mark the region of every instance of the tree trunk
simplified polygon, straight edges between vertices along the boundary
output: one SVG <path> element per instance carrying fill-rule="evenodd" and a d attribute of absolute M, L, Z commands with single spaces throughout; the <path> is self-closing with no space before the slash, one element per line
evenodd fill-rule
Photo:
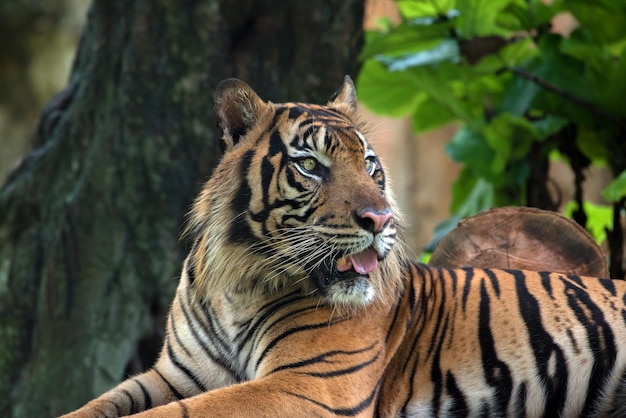
<path fill-rule="evenodd" d="M 360 48 L 363 2 L 355 0 L 264 1 L 196 0 L 139 0 L 119 1 L 95 0 L 92 4 L 68 87 L 42 110 L 33 150 L 10 176 L 0 192 L 0 408 L 0 417 L 52 417 L 86 402 L 131 374 L 151 365 L 160 346 L 163 313 L 167 311 L 186 249 L 177 239 L 191 201 L 219 159 L 213 111 L 213 89 L 222 78 L 237 77 L 248 82 L 267 99 L 325 102 L 340 84 L 344 73 L 356 75 L 356 55 Z"/>

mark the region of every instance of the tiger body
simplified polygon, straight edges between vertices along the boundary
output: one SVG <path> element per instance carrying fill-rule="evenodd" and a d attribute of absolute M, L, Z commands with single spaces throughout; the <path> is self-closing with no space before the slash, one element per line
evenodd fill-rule
<path fill-rule="evenodd" d="M 167 323 L 167 331 L 160 358 L 149 371 L 131 378 L 66 417 L 144 417 L 263 416 L 272 417 L 339 416 L 423 417 L 586 416 L 626 416 L 626 282 L 551 273 L 471 269 L 443 270 L 408 261 L 396 233 L 401 222 L 380 163 L 355 117 L 356 99 L 349 77 L 327 106 L 297 103 L 275 104 L 261 101 L 248 85 L 234 80 L 225 81 L 216 91 L 216 108 L 226 153 L 192 208 L 188 233 L 195 242 L 185 262 Z"/>

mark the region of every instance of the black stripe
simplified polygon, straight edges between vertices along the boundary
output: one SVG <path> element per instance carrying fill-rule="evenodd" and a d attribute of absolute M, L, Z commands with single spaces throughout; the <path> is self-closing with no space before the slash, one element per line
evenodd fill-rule
<path fill-rule="evenodd" d="M 547 272 L 540 272 L 539 274 L 541 281 L 543 287 L 548 294 L 552 299 L 554 299 L 553 290 L 552 291 L 551 273 Z"/>
<path fill-rule="evenodd" d="M 462 302 L 463 311 L 465 311 L 467 307 L 467 302 L 471 287 L 471 282 L 474 275 L 474 269 L 472 268 L 464 268 L 465 274 L 465 280 L 463 289 Z"/>
<path fill-rule="evenodd" d="M 206 392 L 207 389 L 194 373 L 181 362 L 176 355 L 169 341 L 166 341 L 167 352 L 168 356 L 175 367 L 176 367 L 185 374 L 188 378 L 190 380 L 194 383 L 201 392 Z"/>
<path fill-rule="evenodd" d="M 517 291 L 519 308 L 522 318 L 527 329 L 528 341 L 533 351 L 537 372 L 541 381 L 545 383 L 546 397 L 546 416 L 561 416 L 567 393 L 568 373 L 567 364 L 562 350 L 554 341 L 548 332 L 543 328 L 541 307 L 538 301 L 529 291 L 526 285 L 526 276 L 523 271 L 509 271 L 514 277 Z M 555 368 L 558 372 L 553 375 L 549 374 L 550 358 L 556 358 Z"/>
<path fill-rule="evenodd" d="M 459 388 L 457 384 L 453 374 L 448 370 L 446 377 L 446 390 L 452 399 L 450 407 L 446 412 L 453 415 L 455 417 L 466 417 L 469 415 L 469 411 L 463 392 Z"/>
<path fill-rule="evenodd" d="M 499 281 L 497 275 L 490 269 L 485 269 L 484 271 L 487 276 L 490 280 L 492 286 L 498 298 L 500 297 L 500 292 Z"/>
<path fill-rule="evenodd" d="M 187 276 L 190 288 L 192 286 L 195 281 L 195 269 L 193 263 L 193 261 L 189 257 L 187 264 Z M 194 247 L 190 253 L 195 253 L 195 244 Z"/>
<path fill-rule="evenodd" d="M 148 391 L 145 387 L 139 380 L 138 378 L 134 378 L 133 380 L 138 384 L 144 396 L 144 402 L 145 410 L 151 409 L 152 407 L 152 400 L 150 395 Z"/>
<path fill-rule="evenodd" d="M 281 322 L 290 319 L 297 317 L 310 312 L 318 310 L 318 305 L 316 304 L 311 306 L 305 306 L 301 308 L 289 311 L 282 315 L 276 317 L 272 322 L 268 324 L 266 329 L 269 330 L 276 326 Z M 344 320 L 336 320 L 327 325 L 335 324 Z M 262 336 L 262 334 L 255 333 L 255 338 L 258 338 Z M 278 311 L 274 313 L 278 316 Z"/>
<path fill-rule="evenodd" d="M 370 406 L 375 397 L 378 392 L 381 383 L 380 379 L 368 397 L 355 406 L 351 408 L 333 408 L 321 402 L 308 397 L 303 395 L 298 394 L 291 392 L 285 392 L 285 393 L 306 401 L 310 402 L 330 412 L 335 415 L 344 416 L 354 416 L 358 415 Z"/>
<path fill-rule="evenodd" d="M 570 328 L 569 327 L 566 331 L 566 333 L 569 339 L 571 345 L 573 349 L 575 354 L 579 355 L 581 351 L 575 338 Z"/>
<path fill-rule="evenodd" d="M 256 322 L 255 325 L 250 327 L 249 331 L 249 335 L 246 336 L 245 343 L 242 340 L 239 351 L 243 350 L 244 344 L 249 342 L 254 347 L 258 347 L 262 344 L 258 341 L 266 334 L 261 330 L 265 329 L 265 332 L 284 320 L 292 318 L 305 313 L 314 311 L 319 308 L 317 304 L 315 305 L 306 307 L 292 311 L 291 311 L 285 315 L 279 317 L 267 326 L 264 324 L 277 312 L 268 312 L 267 317 L 263 318 L 261 322 Z M 247 370 L 249 363 L 252 359 L 249 355 L 245 360 L 242 369 Z M 299 297 L 294 300 L 303 299 L 309 299 L 305 297 Z M 261 363 L 258 360 L 256 367 Z"/>
<path fill-rule="evenodd" d="M 422 302 L 415 306 L 416 308 L 414 315 L 407 323 L 407 331 L 408 329 L 408 324 L 415 322 L 415 318 L 420 321 L 416 324 L 411 327 L 414 331 L 414 336 L 410 345 L 409 353 L 413 354 L 417 353 L 417 344 L 425 328 L 425 325 L 428 320 L 426 311 L 428 303 L 426 303 L 428 297 L 426 294 L 426 277 L 423 271 L 430 271 L 427 266 L 419 266 L 412 265 L 411 268 L 413 275 L 421 275 L 422 279 L 419 294 L 415 299 Z M 406 359 L 403 365 L 403 369 L 407 371 L 409 361 L 416 356 L 414 354 Z M 431 274 L 430 279 L 430 287 L 434 286 Z M 415 279 L 411 285 L 415 286 Z"/>
<path fill-rule="evenodd" d="M 131 415 L 140 412 L 138 408 L 134 398 L 131 393 L 127 390 L 124 389 L 120 391 L 127 397 L 129 401 L 130 407 L 129 415 Z"/>
<path fill-rule="evenodd" d="M 512 392 L 512 379 L 510 371 L 506 364 L 502 361 L 498 359 L 494 338 L 491 332 L 490 315 L 490 297 L 486 289 L 485 281 L 482 281 L 480 287 L 480 297 L 478 331 L 481 348 L 482 363 L 486 381 L 492 388 L 494 392 L 496 410 L 491 412 L 498 416 L 505 416 Z"/>
<path fill-rule="evenodd" d="M 611 373 L 617 356 L 614 337 L 610 324 L 606 320 L 602 311 L 593 301 L 589 293 L 579 287 L 579 280 L 572 280 L 578 276 L 568 275 L 566 281 L 561 275 L 560 278 L 565 287 L 565 294 L 570 308 L 581 325 L 586 329 L 588 349 L 593 353 L 594 363 L 590 379 L 591 386 L 586 399 L 582 415 L 587 416 L 593 412 L 593 406 L 597 399 L 602 397 L 604 386 L 598 382 L 604 382 Z"/>
<path fill-rule="evenodd" d="M 442 349 L 449 323 L 449 318 L 447 315 L 444 320 L 441 314 L 437 319 L 438 324 L 442 324 L 440 333 L 436 329 L 433 338 L 433 342 L 431 342 L 431 346 L 435 345 L 435 349 L 431 366 L 431 380 L 434 387 L 433 391 L 432 404 L 431 406 L 433 410 L 434 416 L 439 416 L 439 413 L 441 405 L 441 400 L 443 393 L 443 374 L 441 366 L 441 349 Z M 439 305 L 443 306 L 444 302 Z M 436 344 L 432 344 L 434 343 L 436 338 Z"/>
<path fill-rule="evenodd" d="M 187 356 L 191 357 L 191 354 L 183 342 L 180 338 L 176 324 L 173 317 L 173 310 L 170 310 L 169 317 L 170 327 L 173 332 L 174 339 L 175 339 L 177 343 L 183 350 Z"/>
<path fill-rule="evenodd" d="M 338 323 L 343 322 L 347 319 L 340 319 L 331 323 L 326 321 L 319 323 L 306 325 L 292 328 L 280 334 L 276 337 L 266 346 L 261 354 L 257 360 L 255 369 L 257 370 L 264 359 L 271 350 L 282 340 L 294 334 L 302 332 L 310 331 L 331 326 L 332 325 Z"/>
<path fill-rule="evenodd" d="M 431 293 L 427 297 L 437 302 L 432 304 L 434 309 L 438 307 L 436 316 L 427 318 L 427 321 L 435 324 L 432 334 L 430 344 L 426 354 L 428 357 L 432 356 L 432 360 L 430 372 L 430 377 L 434 387 L 432 398 L 431 407 L 435 416 L 439 415 L 443 393 L 443 371 L 441 365 L 441 352 L 445 338 L 447 334 L 450 323 L 450 318 L 446 313 L 445 307 L 447 276 L 443 270 L 437 270 L 438 275 L 436 284 L 433 277 L 435 270 L 429 268 L 428 271 L 431 276 Z M 441 295 L 436 294 L 437 290 L 441 291 Z"/>
<path fill-rule="evenodd" d="M 587 286 L 581 278 L 581 277 L 576 275 L 568 274 L 567 277 L 569 280 L 575 283 L 580 287 L 586 290 Z"/>
<path fill-rule="evenodd" d="M 280 107 L 276 109 L 273 119 L 270 125 L 271 126 L 276 126 L 279 122 L 279 120 L 286 111 L 290 110 L 289 108 L 285 106 L 286 107 Z"/>
<path fill-rule="evenodd" d="M 415 287 L 415 277 L 411 280 L 406 280 L 407 276 L 403 281 L 408 288 L 409 294 L 408 293 L 409 305 L 409 320 L 406 325 L 406 329 L 408 330 L 412 323 L 414 319 L 417 308 L 420 301 L 418 300 L 417 293 Z M 418 276 L 420 272 L 415 269 L 411 268 L 407 265 L 403 270 L 408 273 L 404 273 L 409 276 L 407 277 L 410 279 L 414 276 Z"/>
<path fill-rule="evenodd" d="M 481 418 L 491 418 L 495 415 L 492 414 L 490 404 L 483 398 L 480 405 L 478 415 Z"/>
<path fill-rule="evenodd" d="M 398 303 L 393 307 L 394 313 L 392 319 L 387 330 L 385 339 L 385 343 L 388 344 L 392 333 L 396 328 L 397 323 L 400 312 L 403 306 L 403 303 Z M 411 297 L 410 293 L 413 293 L 413 289 L 411 285 L 409 292 L 409 298 Z M 405 326 L 409 327 L 410 321 Z M 412 317 L 412 315 L 409 315 L 409 321 Z"/>
<path fill-rule="evenodd" d="M 212 352 L 210 348 L 206 343 L 200 336 L 195 326 L 193 326 L 193 323 L 196 322 L 200 322 L 196 316 L 195 311 L 189 312 L 189 306 L 186 304 L 181 304 L 182 311 L 186 321 L 189 325 L 189 328 L 194 338 L 199 344 L 202 349 L 207 356 L 217 364 L 227 371 L 233 376 L 233 371 L 221 356 Z M 216 341 L 221 341 L 218 335 L 213 334 Z M 191 317 L 192 314 L 196 320 L 195 321 Z M 203 328 L 207 328 L 202 325 L 201 326 Z M 211 339 L 210 337 L 207 338 Z"/>
<path fill-rule="evenodd" d="M 168 381 L 156 367 L 153 367 L 152 370 L 154 370 L 157 374 L 166 384 L 173 395 L 179 400 L 185 398 L 182 394 L 178 392 L 176 388 Z"/>
<path fill-rule="evenodd" d="M 527 391 L 526 382 L 522 382 L 522 383 L 518 385 L 516 392 L 515 399 L 515 409 L 519 417 L 520 418 L 526 418 L 526 413 Z"/>
<path fill-rule="evenodd" d="M 343 355 L 350 356 L 367 352 L 373 349 L 376 344 L 375 343 L 370 346 L 362 349 L 351 351 L 346 351 L 336 350 L 328 352 L 306 360 L 283 365 L 274 369 L 271 373 L 277 372 L 282 370 L 291 369 L 295 369 L 309 366 L 317 364 L 332 364 L 333 362 L 332 358 L 339 355 Z M 372 357 L 365 361 L 344 369 L 337 369 L 327 372 L 301 372 L 304 374 L 315 377 L 326 378 L 349 374 L 353 373 L 375 362 L 380 356 L 380 351 L 377 351 Z"/>
<path fill-rule="evenodd" d="M 300 103 L 290 109 L 289 115 L 290 119 L 296 119 L 305 114 L 310 118 L 304 119 L 300 124 L 322 124 L 331 126 L 337 128 L 345 128 L 354 129 L 348 122 L 344 114 L 334 109 L 326 107 L 312 107 Z"/>
<path fill-rule="evenodd" d="M 372 364 L 376 362 L 380 357 L 380 350 L 375 355 L 366 361 L 362 362 L 353 366 L 342 369 L 337 369 L 332 371 L 326 372 L 305 372 L 304 374 L 314 377 L 325 378 L 331 378 L 339 376 L 351 374 L 363 369 Z"/>
<path fill-rule="evenodd" d="M 119 405 L 115 402 L 114 401 L 105 399 L 104 401 L 109 403 L 113 405 L 114 406 L 118 417 L 121 417 L 125 415 L 122 410 L 121 410 Z M 105 410 L 103 413 L 102 411 L 102 416 L 106 416 L 107 414 L 107 412 Z"/>
<path fill-rule="evenodd" d="M 235 336 L 234 341 L 237 342 L 238 350 L 239 352 L 243 348 L 257 331 L 265 324 L 267 320 L 279 310 L 287 306 L 291 306 L 296 302 L 301 300 L 308 299 L 308 297 L 301 294 L 299 289 L 298 289 L 285 295 L 262 306 L 258 311 L 257 315 L 244 323 L 241 327 L 239 333 Z"/>
<path fill-rule="evenodd" d="M 616 288 L 615 287 L 614 280 L 610 279 L 599 279 L 600 284 L 608 291 L 609 291 L 611 295 L 615 297 L 617 294 Z"/>
<path fill-rule="evenodd" d="M 177 403 L 180 407 L 182 411 L 182 414 L 183 418 L 189 418 L 188 408 L 187 407 L 182 401 L 178 401 Z"/>
<path fill-rule="evenodd" d="M 285 224 L 287 220 L 294 220 L 300 223 L 308 223 L 308 221 L 312 216 L 319 208 L 318 205 L 313 205 L 313 204 L 308 207 L 302 215 L 294 214 L 296 213 L 290 214 L 285 214 L 282 221 L 282 224 Z M 299 207 L 301 211 L 303 205 L 300 205 L 296 203 L 289 206 L 295 207 Z M 290 202 L 285 202 L 288 203 Z"/>
<path fill-rule="evenodd" d="M 445 275 L 440 277 L 440 281 L 438 286 L 432 285 L 431 294 L 427 296 L 439 302 L 432 305 L 434 310 L 438 307 L 436 316 L 433 318 L 428 318 L 428 320 L 434 323 L 433 335 L 434 337 L 431 341 L 428 349 L 426 353 L 427 356 L 432 356 L 434 352 L 440 349 L 441 345 L 441 341 L 436 341 L 435 337 L 444 335 L 448 325 L 448 318 L 445 307 L 446 307 L 445 300 L 447 299 L 446 290 Z M 437 290 L 441 291 L 441 295 L 436 294 Z"/>
<path fill-rule="evenodd" d="M 405 266 L 405 271 L 407 271 L 408 279 L 412 279 L 409 284 L 416 294 L 415 298 L 416 304 L 411 314 L 411 318 L 407 320 L 407 325 L 412 324 L 410 329 L 413 334 L 409 350 L 407 350 L 408 355 L 403 364 L 402 370 L 410 376 L 415 376 L 418 364 L 418 351 L 416 347 L 425 328 L 427 303 L 426 294 L 426 287 L 427 281 L 425 273 L 430 268 L 426 265 L 407 262 Z M 409 404 L 413 397 L 414 390 L 412 381 L 410 381 L 407 394 L 399 416 L 408 416 L 407 411 Z M 420 287 L 418 291 L 415 287 L 418 282 L 417 277 L 422 278 L 419 282 Z M 429 275 L 431 287 L 432 285 L 432 275 Z M 440 280 L 442 276 L 438 276 Z"/>
<path fill-rule="evenodd" d="M 248 151 L 241 160 L 240 170 L 242 177 L 238 192 L 234 197 L 231 203 L 232 212 L 235 216 L 230 226 L 228 236 L 230 242 L 235 242 L 239 243 L 254 240 L 254 237 L 247 220 L 245 216 L 240 214 L 247 213 L 251 197 L 251 190 L 247 181 L 248 172 L 254 155 L 253 151 Z"/>
<path fill-rule="evenodd" d="M 298 297 L 294 300 L 299 300 L 306 299 L 306 297 L 300 295 L 301 290 L 296 289 L 280 297 L 281 298 L 274 299 L 261 306 L 258 310 L 258 312 L 266 312 L 261 317 L 258 315 L 250 319 L 245 323 L 250 323 L 255 319 L 259 322 L 259 318 L 266 317 L 271 314 L 275 311 L 285 306 L 291 305 L 294 299 L 291 299 L 295 296 Z M 240 338 L 244 332 L 240 331 L 234 339 Z M 233 300 L 229 302 L 234 303 Z"/>
<path fill-rule="evenodd" d="M 447 274 L 449 278 L 449 280 L 452 286 L 452 297 L 456 296 L 458 284 L 458 279 L 456 271 L 452 269 L 447 269 L 445 270 L 439 267 L 437 267 L 438 273 L 439 275 L 443 275 Z"/>
<path fill-rule="evenodd" d="M 180 305 L 183 306 L 183 313 L 188 323 L 192 324 L 197 323 L 201 324 L 203 329 L 207 329 L 211 341 L 218 344 L 218 349 L 225 353 L 231 353 L 232 349 L 229 342 L 221 337 L 227 333 L 218 319 L 218 315 L 214 311 L 209 301 L 206 302 L 202 305 L 203 315 L 202 319 L 197 311 L 198 310 L 192 308 L 192 297 L 189 286 L 187 287 L 184 295 L 188 303 Z M 195 337 L 199 335 L 194 332 Z M 201 341 L 198 337 L 197 341 Z"/>
<path fill-rule="evenodd" d="M 264 208 L 268 208 L 271 207 L 269 200 L 270 195 L 272 188 L 271 182 L 274 177 L 275 167 L 266 155 L 261 162 L 260 174 L 261 180 L 261 190 L 263 190 L 262 199 Z M 266 215 L 263 220 L 265 220 L 269 214 L 269 212 L 262 212 Z M 257 218 L 255 215 L 255 219 Z"/>
<path fill-rule="evenodd" d="M 296 119 L 304 113 L 305 111 L 306 110 L 299 106 L 294 106 L 289 109 L 288 119 Z"/>

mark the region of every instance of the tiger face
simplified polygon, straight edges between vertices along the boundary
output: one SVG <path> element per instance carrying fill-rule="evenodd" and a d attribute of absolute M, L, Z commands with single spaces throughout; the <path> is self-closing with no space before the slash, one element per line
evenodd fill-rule
<path fill-rule="evenodd" d="M 347 76 L 343 85 L 326 106 L 297 103 L 274 104 L 262 101 L 248 85 L 238 80 L 225 80 L 216 91 L 216 110 L 223 135 L 224 157 L 195 205 L 193 223 L 198 231 L 210 231 L 204 235 L 213 245 L 201 245 L 199 263 L 205 265 L 207 274 L 216 277 L 228 277 L 230 288 L 241 291 L 273 292 L 298 285 L 308 293 L 316 293 L 333 306 L 355 307 L 369 304 L 380 296 L 392 294 L 397 282 L 382 277 L 398 277 L 386 271 L 395 264 L 395 248 L 398 221 L 394 203 L 387 189 L 382 164 L 355 119 L 356 97 L 353 83 Z M 233 263 L 239 271 L 216 272 L 215 264 Z M 224 218 L 224 208 L 229 207 L 230 220 Z M 216 253 L 211 261 L 201 254 Z"/>

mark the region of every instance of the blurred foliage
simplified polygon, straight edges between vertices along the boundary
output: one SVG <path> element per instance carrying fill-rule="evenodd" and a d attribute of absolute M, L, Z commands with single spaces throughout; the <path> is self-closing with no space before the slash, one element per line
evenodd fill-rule
<path fill-rule="evenodd" d="M 582 199 L 583 170 L 591 164 L 608 165 L 616 180 L 603 191 L 603 197 L 614 204 L 615 210 L 623 211 L 626 194 L 626 108 L 623 104 L 626 86 L 626 2 L 609 0 L 557 0 L 550 2 L 539 0 L 495 0 L 488 2 L 473 0 L 401 0 L 397 2 L 402 19 L 398 25 L 382 22 L 383 30 L 369 32 L 361 56 L 364 65 L 357 81 L 360 100 L 374 112 L 395 117 L 408 115 L 417 134 L 453 122 L 461 123 L 461 128 L 445 149 L 449 156 L 463 166 L 454 186 L 451 210 L 456 220 L 494 206 L 523 205 L 554 209 L 559 206 L 547 189 L 547 169 L 550 156 L 558 155 L 570 164 L 576 176 L 576 208 L 586 209 Z M 564 13 L 572 14 L 578 25 L 570 34 L 559 34 L 552 30 L 553 18 Z M 597 216 L 597 212 L 574 209 L 571 215 L 585 227 L 587 218 Z"/>

